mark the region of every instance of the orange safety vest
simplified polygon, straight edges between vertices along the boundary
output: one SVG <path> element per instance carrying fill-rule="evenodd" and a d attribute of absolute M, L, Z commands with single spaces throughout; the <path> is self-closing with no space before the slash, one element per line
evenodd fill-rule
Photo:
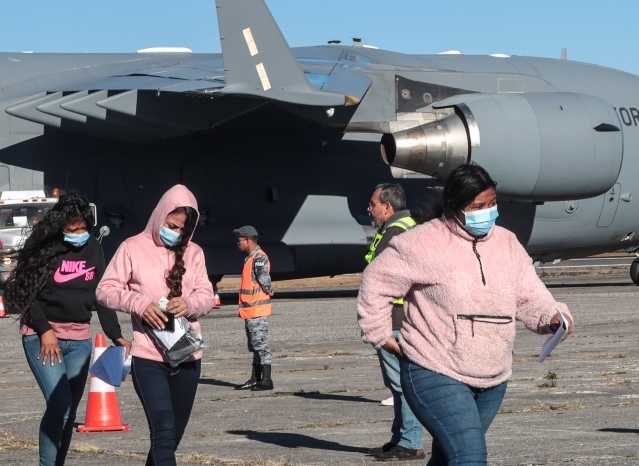
<path fill-rule="evenodd" d="M 259 254 L 266 255 L 263 250 L 259 249 L 257 253 L 247 259 L 244 265 L 241 278 L 239 298 L 239 315 L 243 320 L 259 317 L 271 315 L 271 300 L 269 294 L 264 291 L 259 284 L 254 284 L 252 280 L 252 276 L 254 260 Z M 269 264 L 269 273 L 270 271 L 270 262 Z"/>

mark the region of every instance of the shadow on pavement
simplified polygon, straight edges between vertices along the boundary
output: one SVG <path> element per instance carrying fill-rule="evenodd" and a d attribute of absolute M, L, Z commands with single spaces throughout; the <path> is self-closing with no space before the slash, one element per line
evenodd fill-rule
<path fill-rule="evenodd" d="M 622 433 L 630 433 L 639 434 L 639 429 L 635 429 L 617 428 L 605 428 L 601 429 L 598 429 L 599 432 L 603 432 Z"/>
<path fill-rule="evenodd" d="M 226 387 L 233 387 L 236 385 L 235 384 L 228 382 L 220 380 L 212 379 L 200 379 L 198 384 L 203 384 L 210 385 Z"/>
<path fill-rule="evenodd" d="M 362 397 L 363 396 L 350 396 L 334 394 L 326 394 L 317 392 L 313 392 L 305 393 L 297 392 L 292 395 L 299 397 L 306 398 L 304 399 L 323 400 L 341 401 L 356 402 L 380 403 L 380 400 L 374 400 Z"/>
<path fill-rule="evenodd" d="M 309 436 L 291 433 L 261 432 L 246 430 L 239 430 L 235 431 L 227 431 L 228 434 L 245 436 L 247 439 L 276 445 L 286 448 L 296 448 L 300 447 L 311 448 L 321 450 L 326 450 L 359 453 L 368 453 L 368 448 L 348 446 L 335 442 L 317 439 Z"/>

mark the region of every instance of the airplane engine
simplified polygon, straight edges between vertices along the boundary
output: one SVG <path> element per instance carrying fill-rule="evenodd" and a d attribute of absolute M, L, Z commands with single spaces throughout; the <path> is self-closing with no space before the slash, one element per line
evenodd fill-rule
<path fill-rule="evenodd" d="M 623 153 L 623 135 L 616 111 L 610 104 L 594 96 L 574 93 L 550 93 L 508 94 L 463 94 L 446 99 L 424 110 L 423 117 L 430 122 L 415 127 L 383 135 L 381 142 L 382 157 L 390 165 L 426 174 L 443 181 L 455 167 L 472 160 L 486 168 L 498 185 L 499 198 L 532 201 L 545 201 L 577 199 L 597 196 L 607 191 L 615 184 L 621 168 Z"/>

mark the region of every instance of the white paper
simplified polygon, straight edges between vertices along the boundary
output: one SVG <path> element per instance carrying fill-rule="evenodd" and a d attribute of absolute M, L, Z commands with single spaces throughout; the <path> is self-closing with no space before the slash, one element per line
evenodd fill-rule
<path fill-rule="evenodd" d="M 158 302 L 157 304 L 158 308 L 164 312 L 166 312 L 166 306 L 168 305 L 169 301 L 166 297 L 161 297 Z"/>
<path fill-rule="evenodd" d="M 560 324 L 557 330 L 554 335 L 547 339 L 543 346 L 538 359 L 538 362 L 541 363 L 561 341 L 568 329 L 568 323 L 561 312 L 557 311 L 560 320 Z"/>
<path fill-rule="evenodd" d="M 132 360 L 132 356 L 130 354 L 127 359 L 124 362 L 121 379 L 122 383 L 126 378 L 126 376 L 130 373 Z"/>

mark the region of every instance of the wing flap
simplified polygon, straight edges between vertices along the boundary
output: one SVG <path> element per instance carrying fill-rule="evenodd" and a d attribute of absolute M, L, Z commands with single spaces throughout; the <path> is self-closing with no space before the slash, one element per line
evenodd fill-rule
<path fill-rule="evenodd" d="M 86 123 L 87 117 L 83 115 L 70 111 L 61 107 L 62 104 L 76 100 L 87 95 L 89 91 L 82 91 L 70 94 L 58 99 L 37 105 L 36 109 L 44 113 L 61 118 L 82 123 Z"/>
<path fill-rule="evenodd" d="M 60 107 L 65 110 L 89 117 L 101 120 L 105 120 L 107 111 L 103 108 L 96 105 L 97 102 L 106 99 L 108 96 L 108 90 L 101 90 L 73 100 L 61 103 Z"/>
<path fill-rule="evenodd" d="M 62 118 L 45 113 L 44 113 L 37 109 L 38 106 L 43 104 L 57 100 L 62 96 L 62 92 L 56 92 L 51 94 L 39 96 L 11 106 L 6 108 L 5 112 L 13 116 L 26 120 L 45 125 L 55 127 L 60 127 Z"/>

